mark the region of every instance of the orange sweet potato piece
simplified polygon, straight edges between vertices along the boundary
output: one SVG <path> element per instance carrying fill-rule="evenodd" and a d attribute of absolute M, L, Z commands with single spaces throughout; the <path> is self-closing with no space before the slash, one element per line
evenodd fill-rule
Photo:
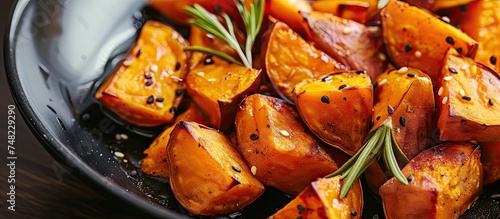
<path fill-rule="evenodd" d="M 476 54 L 478 43 L 473 39 L 451 25 L 442 21 L 433 15 L 421 9 L 400 1 L 390 1 L 381 11 L 383 35 L 384 40 L 388 54 L 394 65 L 398 68 L 403 66 L 418 68 L 431 77 L 434 84 L 438 79 L 440 67 L 444 60 L 446 52 L 450 47 L 459 50 L 463 54 L 472 57 Z"/>
<path fill-rule="evenodd" d="M 155 176 L 168 179 L 169 175 L 168 169 L 169 171 L 166 155 L 166 148 L 169 141 L 171 132 L 177 123 L 181 121 L 191 121 L 199 123 L 199 124 L 208 125 L 208 124 L 198 108 L 194 104 L 190 104 L 189 108 L 184 112 L 177 117 L 176 118 L 174 124 L 161 132 L 144 152 L 146 156 L 141 163 L 141 170 L 145 173 L 149 175 Z"/>
<path fill-rule="evenodd" d="M 210 35 L 206 32 L 200 28 L 191 24 L 190 29 L 189 41 L 191 46 L 197 46 L 204 47 L 220 51 L 233 57 L 237 59 L 239 58 L 237 52 L 233 49 L 226 43 L 216 37 Z M 206 54 L 201 52 L 193 51 L 190 58 L 191 70 L 201 62 L 205 60 Z M 237 30 L 234 31 L 238 34 L 242 33 Z"/>
<path fill-rule="evenodd" d="M 500 142 L 484 142 L 480 143 L 481 147 L 481 158 L 483 166 L 484 184 L 488 184 L 493 183 L 499 180 L 500 178 Z"/>
<path fill-rule="evenodd" d="M 304 15 L 307 20 L 310 29 L 315 43 L 315 47 L 323 51 L 331 57 L 354 70 L 366 70 L 372 79 L 377 75 L 383 72 L 385 68 L 383 63 L 379 58 L 379 54 L 382 44 L 379 27 L 369 27 L 351 20 L 338 17 L 328 13 L 318 12 L 313 12 Z"/>
<path fill-rule="evenodd" d="M 500 38 L 498 37 L 500 34 L 500 1 L 492 0 L 479 0 L 470 3 L 464 6 L 457 7 L 450 10 L 451 23 L 457 25 L 463 31 L 471 37 L 479 42 L 479 45 L 477 53 L 475 57 L 475 61 L 479 62 L 491 68 L 497 72 L 500 72 Z"/>
<path fill-rule="evenodd" d="M 331 74 L 314 81 L 305 81 L 297 85 L 294 90 L 295 99 L 295 103 L 302 119 L 312 132 L 318 137 L 326 143 L 339 149 L 350 155 L 354 154 L 361 148 L 363 141 L 367 135 L 370 128 L 373 105 L 373 90 L 370 78 L 363 70 L 359 72 L 344 72 Z"/>
<path fill-rule="evenodd" d="M 262 77 L 261 71 L 231 63 L 216 57 L 209 57 L 204 63 L 199 65 L 186 76 L 187 91 L 197 105 L 209 118 L 209 122 L 211 126 L 224 132 L 228 131 L 233 127 L 235 114 L 239 103 L 248 95 L 257 91 Z"/>
<path fill-rule="evenodd" d="M 482 188 L 482 166 L 480 160 L 481 153 L 479 147 L 469 143 L 453 142 L 449 142 L 427 150 L 418 155 L 407 164 L 402 170 L 403 174 L 408 177 L 410 182 L 406 186 L 398 182 L 395 177 L 386 182 L 380 189 L 380 193 L 383 203 L 385 215 L 387 219 L 398 218 L 457 218 L 468 209 L 471 204 L 476 200 Z"/>
<path fill-rule="evenodd" d="M 273 215 L 268 218 L 271 219 L 294 219 L 298 218 L 319 219 L 330 219 L 328 218 L 342 219 L 361 218 L 363 209 L 363 195 L 360 182 L 359 180 L 354 184 L 349 193 L 345 198 L 340 198 L 341 181 L 339 176 L 329 178 L 319 178 L 313 182 L 288 204 Z"/>
<path fill-rule="evenodd" d="M 312 10 L 311 5 L 307 1 L 299 0 L 266 0 L 265 5 L 265 14 L 269 15 L 282 22 L 287 24 L 290 28 L 299 33 L 307 35 L 309 34 L 304 26 L 303 17 L 300 13 L 310 13 Z"/>
<path fill-rule="evenodd" d="M 289 194 L 296 195 L 300 193 L 309 183 L 318 177 L 322 177 L 336 170 L 337 166 L 334 160 L 326 153 L 321 144 L 307 128 L 302 122 L 298 113 L 295 108 L 284 101 L 280 99 L 259 94 L 255 94 L 245 98 L 237 112 L 235 123 L 239 151 L 243 156 L 248 166 L 255 170 L 255 177 L 264 184 L 278 189 Z"/>
<path fill-rule="evenodd" d="M 262 56 L 265 60 L 265 70 L 270 81 L 273 87 L 282 98 L 293 101 L 293 96 L 292 91 L 296 84 L 304 80 L 317 78 L 330 73 L 336 70 L 343 69 L 347 69 L 347 67 L 341 64 L 324 53 L 309 44 L 285 24 L 281 22 L 277 22 L 266 32 L 263 43 Z"/>
<path fill-rule="evenodd" d="M 154 21 L 149 21 L 144 24 L 139 37 L 136 43 L 128 53 L 124 61 L 100 87 L 95 96 L 102 104 L 105 107 L 129 123 L 140 126 L 155 126 L 173 122 L 175 111 L 181 100 L 183 92 L 178 96 L 176 90 L 185 88 L 182 79 L 187 72 L 189 53 L 183 52 L 183 47 L 189 44 L 176 32 L 170 27 L 164 24 Z"/>
<path fill-rule="evenodd" d="M 226 136 L 216 130 L 194 122 L 180 121 L 175 127 L 172 132 L 167 148 L 167 158 L 170 174 L 170 184 L 173 192 L 177 200 L 187 209 L 194 214 L 205 215 L 209 215 L 230 213 L 238 210 L 248 205 L 260 196 L 264 191 L 264 186 L 254 178 L 252 174 L 238 153 L 233 147 Z"/>
<path fill-rule="evenodd" d="M 375 103 L 373 117 L 374 124 L 373 129 L 374 129 L 384 122 L 389 116 L 392 117 L 393 135 L 399 147 L 409 160 L 429 146 L 427 141 L 431 134 L 432 128 L 432 117 L 435 107 L 433 87 L 430 79 L 426 74 L 419 70 L 414 68 L 404 68 L 396 70 L 389 70 L 377 77 L 374 100 Z"/>
<path fill-rule="evenodd" d="M 440 140 L 466 141 L 491 142 L 500 141 L 500 76 L 495 72 L 469 58 L 458 55 L 455 50 L 449 50 L 446 60 L 441 71 L 438 87 L 439 102 L 438 103 L 439 111 L 438 126 L 440 130 Z"/>
<path fill-rule="evenodd" d="M 378 0 L 321 0 L 319 1 L 314 1 L 310 4 L 313 10 L 332 14 L 339 17 L 352 20 L 361 23 L 365 23 L 375 16 L 379 11 L 378 6 Z"/>

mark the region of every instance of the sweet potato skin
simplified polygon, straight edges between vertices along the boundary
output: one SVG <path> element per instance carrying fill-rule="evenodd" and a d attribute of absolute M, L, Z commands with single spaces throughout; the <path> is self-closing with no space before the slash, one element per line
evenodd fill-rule
<path fill-rule="evenodd" d="M 458 55 L 455 50 L 448 50 L 446 61 L 443 66 L 439 82 L 439 89 L 443 90 L 438 102 L 439 112 L 438 126 L 440 130 L 440 140 L 464 141 L 495 142 L 500 141 L 500 117 L 498 117 L 500 110 L 500 76 L 489 68 L 477 63 L 472 59 Z"/>
<path fill-rule="evenodd" d="M 361 218 L 363 209 L 363 195 L 360 182 L 359 180 L 355 183 L 346 197 L 342 199 L 339 197 L 342 184 L 339 176 L 329 178 L 319 178 L 314 181 L 293 200 L 273 215 L 268 218 L 271 219 L 294 219 L 299 218 L 320 219 L 337 218 L 335 219 Z"/>
<path fill-rule="evenodd" d="M 402 170 L 403 174 L 408 177 L 412 175 L 412 179 L 407 186 L 398 182 L 395 177 L 386 182 L 380 189 L 380 194 L 382 198 L 385 214 L 388 219 L 395 218 L 457 218 L 468 209 L 471 204 L 476 200 L 482 188 L 482 180 L 483 174 L 480 160 L 481 154 L 479 147 L 470 143 L 460 142 L 449 142 L 427 150 L 418 155 L 406 166 Z"/>
<path fill-rule="evenodd" d="M 271 186 L 291 195 L 298 195 L 312 181 L 318 177 L 322 177 L 336 170 L 337 166 L 335 162 L 326 152 L 322 147 L 322 143 L 318 141 L 302 122 L 298 113 L 295 108 L 280 99 L 259 94 L 255 94 L 245 98 L 237 112 L 235 123 L 239 151 L 243 156 L 248 166 L 251 167 L 255 166 L 255 177 L 265 185 Z"/>
<path fill-rule="evenodd" d="M 169 175 L 169 170 L 166 155 L 166 148 L 170 138 L 170 135 L 176 124 L 181 121 L 191 121 L 196 122 L 203 125 L 209 125 L 205 118 L 200 111 L 194 104 L 190 104 L 189 108 L 184 112 L 175 118 L 174 124 L 170 126 L 161 132 L 153 141 L 150 145 L 143 153 L 147 155 L 141 162 L 141 170 L 145 173 L 149 175 L 155 176 L 168 179 Z"/>
<path fill-rule="evenodd" d="M 370 77 L 363 72 L 359 73 L 352 71 L 350 72 L 341 72 L 328 75 L 317 80 L 300 82 L 294 89 L 295 103 L 300 114 L 304 122 L 314 134 L 326 143 L 339 149 L 350 155 L 354 154 L 361 148 L 363 141 L 368 134 L 370 127 L 373 105 L 373 90 Z"/>
<path fill-rule="evenodd" d="M 159 22 L 153 21 L 149 21 L 144 24 L 139 37 L 135 45 L 131 48 L 122 64 L 106 80 L 99 88 L 95 95 L 96 99 L 105 107 L 127 122 L 134 125 L 141 126 L 156 126 L 173 122 L 174 117 L 174 113 L 182 98 L 182 95 L 176 95 L 176 89 L 184 89 L 185 85 L 178 79 L 184 77 L 187 72 L 189 53 L 183 51 L 183 47 L 189 43 L 170 27 Z M 162 76 L 163 72 L 169 72 L 168 77 Z"/>
<path fill-rule="evenodd" d="M 187 92 L 192 98 L 196 105 L 209 117 L 210 126 L 225 132 L 230 131 L 233 126 L 236 110 L 239 104 L 244 97 L 257 91 L 259 87 L 262 77 L 262 71 L 237 65 L 215 57 L 209 57 L 210 62 L 206 61 L 198 66 L 186 76 Z"/>
<path fill-rule="evenodd" d="M 385 68 L 385 63 L 379 59 L 379 52 L 381 51 L 382 41 L 380 36 L 381 30 L 377 27 L 369 27 L 351 20 L 338 17 L 328 13 L 316 12 L 315 11 L 304 15 L 307 21 L 312 34 L 315 47 L 323 51 L 331 57 L 354 70 L 366 70 L 368 75 L 373 79 L 379 74 L 383 72 Z"/>
<path fill-rule="evenodd" d="M 292 92 L 296 84 L 304 80 L 314 79 L 338 70 L 349 69 L 347 67 L 316 48 L 309 44 L 290 28 L 285 23 L 277 22 L 269 28 L 263 37 L 263 47 L 261 54 L 265 61 L 264 69 L 274 90 L 283 98 L 291 102 L 294 98 Z"/>
<path fill-rule="evenodd" d="M 484 184 L 488 184 L 493 183 L 499 180 L 500 178 L 500 142 L 480 142 L 481 148 L 481 159 L 483 166 Z"/>
<path fill-rule="evenodd" d="M 167 147 L 167 158 L 170 174 L 170 184 L 176 198 L 184 207 L 194 214 L 205 215 L 209 215 L 230 213 L 238 210 L 246 206 L 259 197 L 264 191 L 263 185 L 257 180 L 253 176 L 243 160 L 224 135 L 216 130 L 193 122 L 180 121 L 175 127 L 172 132 L 170 140 Z"/>
<path fill-rule="evenodd" d="M 446 52 L 450 47 L 460 50 L 462 54 L 472 57 L 476 54 L 478 43 L 473 39 L 451 25 L 444 22 L 423 10 L 400 1 L 389 1 L 386 7 L 381 10 L 383 37 L 389 57 L 396 68 L 405 67 L 410 67 L 419 68 L 431 77 L 433 83 L 437 83 L 440 67 L 444 60 Z M 433 30 L 431 31 L 421 31 L 423 30 Z"/>

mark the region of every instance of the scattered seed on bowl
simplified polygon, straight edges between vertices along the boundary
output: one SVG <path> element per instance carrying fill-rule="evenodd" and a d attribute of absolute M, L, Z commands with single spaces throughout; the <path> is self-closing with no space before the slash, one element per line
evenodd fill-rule
<path fill-rule="evenodd" d="M 120 158 L 126 157 L 125 156 L 122 152 L 116 151 L 115 153 L 114 151 L 114 156 Z"/>

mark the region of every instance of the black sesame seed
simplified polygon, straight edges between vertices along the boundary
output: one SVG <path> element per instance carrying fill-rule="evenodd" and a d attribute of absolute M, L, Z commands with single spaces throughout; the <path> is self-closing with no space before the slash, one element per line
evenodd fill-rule
<path fill-rule="evenodd" d="M 460 54 L 461 54 L 463 50 L 460 46 L 459 48 L 456 48 L 456 51 Z"/>
<path fill-rule="evenodd" d="M 260 139 L 258 138 L 260 137 L 256 134 L 252 134 L 251 133 L 250 138 L 252 141 Z"/>
<path fill-rule="evenodd" d="M 175 69 L 175 71 L 179 70 L 181 67 L 181 63 L 180 62 L 176 62 Z"/>
<path fill-rule="evenodd" d="M 462 12 L 466 12 L 467 10 L 467 5 L 462 5 L 459 7 Z"/>
<path fill-rule="evenodd" d="M 415 73 L 408 73 L 407 76 L 410 77 L 414 77 L 415 75 Z"/>
<path fill-rule="evenodd" d="M 237 172 L 239 172 L 237 173 L 241 172 L 241 169 L 237 168 L 239 167 L 233 166 L 232 165 L 232 169 Z"/>
<path fill-rule="evenodd" d="M 455 43 L 454 39 L 450 36 L 447 36 L 446 39 L 445 39 L 448 44 L 454 45 Z"/>
<path fill-rule="evenodd" d="M 213 57 L 207 57 L 204 61 L 204 65 L 209 65 L 214 63 L 213 59 L 211 58 Z"/>
<path fill-rule="evenodd" d="M 488 102 L 489 105 L 492 106 L 494 105 L 494 103 L 492 99 L 489 99 Z"/>
<path fill-rule="evenodd" d="M 179 96 L 183 94 L 183 89 L 176 89 L 175 94 L 175 95 Z"/>
<path fill-rule="evenodd" d="M 164 100 L 164 98 L 163 97 L 160 97 L 156 98 L 156 101 L 159 102 L 163 102 Z"/>
<path fill-rule="evenodd" d="M 343 84 L 339 86 L 339 90 L 341 90 L 350 86 L 347 84 Z"/>
<path fill-rule="evenodd" d="M 147 86 L 151 86 L 153 83 L 153 81 L 148 81 L 144 84 Z"/>
<path fill-rule="evenodd" d="M 322 96 L 321 98 L 321 102 L 328 104 L 330 103 L 330 101 L 328 97 L 329 96 Z"/>
<path fill-rule="evenodd" d="M 412 50 L 412 46 L 409 44 L 408 43 L 405 47 L 405 52 L 410 52 Z"/>
<path fill-rule="evenodd" d="M 146 103 L 148 104 L 152 104 L 154 102 L 155 98 L 152 94 L 151 96 L 148 97 Z"/>
<path fill-rule="evenodd" d="M 458 74 L 458 72 L 455 68 L 451 67 L 448 68 L 449 72 L 456 74 Z"/>
<path fill-rule="evenodd" d="M 471 101 L 471 97 L 469 96 L 462 96 L 463 101 L 464 100 Z"/>
<path fill-rule="evenodd" d="M 413 181 L 414 178 L 413 175 L 409 175 L 411 176 L 408 176 L 407 180 L 410 182 Z"/>
<path fill-rule="evenodd" d="M 402 115 L 399 119 L 399 121 L 402 127 L 405 127 L 406 123 L 405 117 L 403 116 Z"/>
<path fill-rule="evenodd" d="M 368 72 L 365 70 L 359 70 L 355 72 L 358 74 L 365 74 Z"/>
<path fill-rule="evenodd" d="M 497 60 L 496 56 L 492 55 L 489 59 L 489 61 L 492 63 L 490 64 L 496 65 L 497 61 Z"/>
<path fill-rule="evenodd" d="M 142 49 L 139 49 L 137 52 L 136 57 L 140 57 L 140 56 L 142 53 L 143 52 Z"/>
<path fill-rule="evenodd" d="M 356 211 L 352 211 L 351 210 L 350 215 L 354 217 L 357 216 L 357 212 Z"/>
<path fill-rule="evenodd" d="M 148 79 L 152 79 L 152 75 L 150 74 L 145 74 L 145 78 Z"/>
<path fill-rule="evenodd" d="M 305 207 L 301 205 L 297 205 L 297 209 L 299 214 L 301 214 L 307 209 Z"/>
<path fill-rule="evenodd" d="M 392 106 L 388 105 L 387 110 L 388 110 L 388 114 L 391 115 L 394 113 L 394 108 Z"/>
<path fill-rule="evenodd" d="M 372 83 L 372 85 L 373 89 L 377 89 L 375 88 L 379 85 L 377 84 L 379 83 L 376 82 Z"/>
<path fill-rule="evenodd" d="M 333 80 L 328 76 L 321 79 L 323 80 L 321 81 L 326 82 L 330 82 Z"/>
<path fill-rule="evenodd" d="M 376 119 L 378 122 L 381 118 L 381 116 L 377 116 Z"/>
<path fill-rule="evenodd" d="M 176 110 L 176 108 L 175 107 L 171 107 L 169 111 L 170 113 L 175 114 Z"/>

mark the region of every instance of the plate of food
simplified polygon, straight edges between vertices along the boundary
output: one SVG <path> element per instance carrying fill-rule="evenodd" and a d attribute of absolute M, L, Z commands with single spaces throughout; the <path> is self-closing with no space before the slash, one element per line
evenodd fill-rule
<path fill-rule="evenodd" d="M 20 111 L 41 143 L 66 168 L 89 184 L 148 213 L 151 217 L 174 218 L 499 218 L 500 172 L 500 63 L 496 61 L 500 54 L 500 1 L 474 0 L 449 1 L 343 0 L 244 0 L 178 0 L 40 1 L 18 0 L 13 8 L 5 42 L 6 68 L 11 89 Z"/>

